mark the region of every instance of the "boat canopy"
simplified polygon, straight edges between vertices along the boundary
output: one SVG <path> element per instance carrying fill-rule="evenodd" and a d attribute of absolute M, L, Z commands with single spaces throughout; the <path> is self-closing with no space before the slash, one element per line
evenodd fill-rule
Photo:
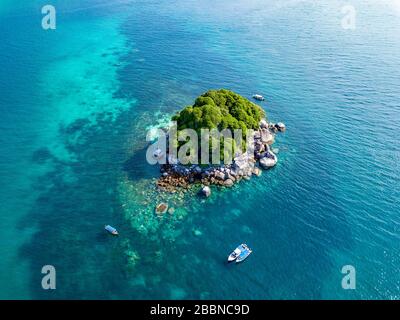
<path fill-rule="evenodd" d="M 106 227 L 105 225 L 105 230 L 106 230 L 112 233 L 117 231 L 116 230 L 116 229 L 109 225 L 107 225 Z"/>

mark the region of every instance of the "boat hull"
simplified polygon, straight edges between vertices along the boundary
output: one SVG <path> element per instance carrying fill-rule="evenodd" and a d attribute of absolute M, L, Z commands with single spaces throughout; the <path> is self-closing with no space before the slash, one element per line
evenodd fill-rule
<path fill-rule="evenodd" d="M 237 259 L 247 252 L 248 251 L 250 251 L 251 254 L 251 251 L 247 246 L 246 244 L 240 244 L 228 257 L 228 262 L 232 262 L 236 260 L 237 263 Z M 245 259 L 244 257 L 243 261 Z"/>
<path fill-rule="evenodd" d="M 229 256 L 228 258 L 228 262 L 234 262 L 232 261 L 236 260 L 237 257 L 235 257 Z"/>
<path fill-rule="evenodd" d="M 115 236 L 117 236 L 119 234 L 117 230 L 111 226 L 110 225 L 106 225 L 105 228 L 106 231 Z"/>
<path fill-rule="evenodd" d="M 243 252 L 238 258 L 237 256 L 236 263 L 238 263 L 242 262 L 248 258 L 248 256 L 253 252 L 250 250 L 245 252 Z"/>

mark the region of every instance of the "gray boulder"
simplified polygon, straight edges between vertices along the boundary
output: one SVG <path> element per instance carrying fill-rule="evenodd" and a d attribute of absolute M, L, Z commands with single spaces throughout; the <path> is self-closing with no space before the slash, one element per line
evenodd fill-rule
<path fill-rule="evenodd" d="M 235 183 L 230 179 L 228 179 L 224 181 L 224 186 L 229 187 L 230 187 Z"/>
<path fill-rule="evenodd" d="M 225 174 L 223 173 L 224 172 L 216 171 L 214 175 L 215 177 L 221 180 L 225 179 Z"/>
<path fill-rule="evenodd" d="M 277 162 L 277 160 L 276 156 L 272 157 L 265 157 L 261 159 L 260 160 L 260 164 L 264 169 L 268 169 L 275 166 Z"/>
<path fill-rule="evenodd" d="M 265 144 L 272 144 L 274 141 L 274 135 L 267 129 L 263 129 L 261 135 L 261 142 Z"/>
<path fill-rule="evenodd" d="M 280 122 L 278 122 L 275 126 L 278 130 L 282 132 L 286 130 L 286 127 L 284 123 Z"/>
<path fill-rule="evenodd" d="M 202 173 L 202 169 L 198 166 L 195 166 L 194 171 L 194 172 L 198 174 Z"/>
<path fill-rule="evenodd" d="M 268 122 L 264 119 L 262 119 L 259 124 L 260 127 L 263 128 L 268 128 Z"/>
<path fill-rule="evenodd" d="M 256 168 L 253 168 L 252 174 L 257 175 L 255 176 L 260 176 L 261 175 L 261 171 L 258 167 L 254 167 Z"/>

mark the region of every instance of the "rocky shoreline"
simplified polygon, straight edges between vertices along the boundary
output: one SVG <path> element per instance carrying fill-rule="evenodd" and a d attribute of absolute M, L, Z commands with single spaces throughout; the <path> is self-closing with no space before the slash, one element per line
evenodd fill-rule
<path fill-rule="evenodd" d="M 270 146 L 275 142 L 275 133 L 285 131 L 287 127 L 282 123 L 269 123 L 265 120 L 261 120 L 259 128 L 254 135 L 254 156 L 248 153 L 244 153 L 234 159 L 231 165 L 210 166 L 171 164 L 163 164 L 160 169 L 161 175 L 157 182 L 157 186 L 163 191 L 174 192 L 179 188 L 188 189 L 193 184 L 203 184 L 202 194 L 207 197 L 211 194 L 211 189 L 207 186 L 214 185 L 229 187 L 242 180 L 249 180 L 253 175 L 257 176 L 261 175 L 263 169 L 268 169 L 276 165 L 278 159 L 275 153 L 272 151 Z"/>

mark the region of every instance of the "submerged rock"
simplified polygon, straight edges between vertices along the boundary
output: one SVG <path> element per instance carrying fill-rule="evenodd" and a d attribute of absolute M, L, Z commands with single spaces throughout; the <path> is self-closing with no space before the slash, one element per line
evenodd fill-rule
<path fill-rule="evenodd" d="M 161 203 L 157 205 L 155 210 L 156 214 L 162 215 L 163 214 L 167 212 L 168 208 L 168 204 L 164 203 Z"/>
<path fill-rule="evenodd" d="M 211 194 L 211 190 L 209 186 L 204 186 L 201 191 L 201 192 L 205 197 L 209 197 Z"/>
<path fill-rule="evenodd" d="M 262 172 L 258 167 L 254 167 L 252 173 L 253 175 L 260 176 Z"/>
<path fill-rule="evenodd" d="M 201 231 L 197 229 L 193 229 L 192 231 L 195 236 L 201 236 L 202 234 L 202 232 Z"/>
<path fill-rule="evenodd" d="M 139 259 L 140 261 L 140 257 L 139 255 L 136 251 L 132 250 L 126 250 L 125 252 L 127 259 L 128 266 L 131 268 L 135 267 L 136 264 Z"/>

